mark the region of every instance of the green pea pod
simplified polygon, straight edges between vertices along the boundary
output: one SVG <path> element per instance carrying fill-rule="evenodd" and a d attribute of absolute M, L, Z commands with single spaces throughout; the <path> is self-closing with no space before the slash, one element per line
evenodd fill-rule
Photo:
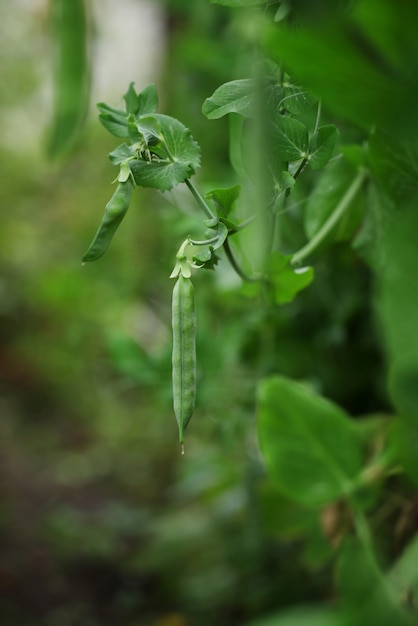
<path fill-rule="evenodd" d="M 68 153 L 73 147 L 83 126 L 88 107 L 90 86 L 88 44 L 89 33 L 86 0 L 51 0 L 50 7 L 50 20 L 53 68 L 54 106 L 48 144 L 48 152 L 51 157 L 56 157 Z"/>
<path fill-rule="evenodd" d="M 100 225 L 90 246 L 82 259 L 83 263 L 93 261 L 101 257 L 107 249 L 112 239 L 114 234 L 119 226 L 127 211 L 130 203 L 132 187 L 130 180 L 125 182 L 119 183 L 112 197 L 106 205 L 104 214 Z"/>
<path fill-rule="evenodd" d="M 173 403 L 179 430 L 179 439 L 182 446 L 184 441 L 184 431 L 193 414 L 195 404 L 196 388 L 196 321 L 194 291 L 191 281 L 180 274 L 173 289 L 172 308 L 173 348 L 172 359 Z"/>

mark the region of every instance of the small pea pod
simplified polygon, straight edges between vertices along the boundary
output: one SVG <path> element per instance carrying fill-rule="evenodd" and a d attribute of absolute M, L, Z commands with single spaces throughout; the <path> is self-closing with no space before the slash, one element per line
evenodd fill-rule
<path fill-rule="evenodd" d="M 194 290 L 191 280 L 180 274 L 173 289 L 172 310 L 173 345 L 172 360 L 173 400 L 175 415 L 178 423 L 180 444 L 184 443 L 184 431 L 193 414 L 195 404 L 196 388 L 196 320 Z"/>
<path fill-rule="evenodd" d="M 130 181 L 119 183 L 112 197 L 106 205 L 104 214 L 100 225 L 90 246 L 82 259 L 83 263 L 93 261 L 101 257 L 107 249 L 112 239 L 114 234 L 119 226 L 129 207 L 131 197 L 132 185 Z"/>

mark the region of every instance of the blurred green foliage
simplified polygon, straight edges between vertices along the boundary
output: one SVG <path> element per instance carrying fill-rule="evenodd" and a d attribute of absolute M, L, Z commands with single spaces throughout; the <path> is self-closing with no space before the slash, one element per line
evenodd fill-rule
<path fill-rule="evenodd" d="M 418 307 L 416 285 L 409 268 L 416 266 L 416 246 L 408 234 L 416 231 L 415 200 L 416 172 L 405 168 L 401 158 L 387 160 L 379 134 L 371 142 L 371 165 L 379 182 L 359 198 L 354 218 L 332 249 L 325 248 L 315 264 L 315 281 L 291 303 L 279 306 L 243 290 L 223 261 L 218 272 L 200 276 L 197 298 L 199 364 L 197 407 L 184 458 L 179 455 L 171 403 L 170 273 L 178 244 L 196 224 L 192 208 L 179 192 L 161 195 L 141 189 L 110 250 L 99 264 L 82 268 L 80 259 L 112 190 L 113 167 L 102 157 L 115 147 L 91 115 L 81 145 L 63 164 L 50 164 L 32 137 L 20 138 L 11 148 L 6 123 L 0 144 L 2 227 L 0 233 L 0 334 L 0 468 L 0 622 L 8 626 L 195 626 L 229 626 L 251 623 L 261 626 L 334 626 L 341 623 L 334 608 L 339 591 L 348 625 L 373 624 L 375 605 L 380 605 L 379 620 L 403 618 L 385 592 L 388 579 L 409 607 L 418 588 L 412 551 L 395 561 L 414 534 L 418 518 L 417 465 L 415 313 Z M 355 417 L 371 415 L 356 432 L 370 456 L 379 445 L 386 414 L 396 409 L 403 417 L 387 437 L 408 470 L 367 494 L 364 501 L 384 564 L 385 578 L 352 538 L 338 550 L 354 522 L 340 500 L 319 508 L 307 507 L 276 491 L 261 462 L 255 435 L 255 390 L 258 379 L 276 373 L 304 381 Z M 394 124 L 402 134 L 409 123 L 415 138 L 416 47 L 408 48 L 417 11 L 402 1 L 394 14 L 389 2 L 359 2 L 354 18 L 362 24 L 381 24 L 363 33 L 392 66 L 359 66 L 357 40 L 345 26 L 326 19 L 344 3 L 321 2 L 314 17 L 311 4 L 300 0 L 293 5 L 302 22 L 298 37 L 288 48 L 285 28 L 279 41 L 267 28 L 264 45 L 298 71 L 309 86 L 324 91 L 327 120 L 340 122 L 343 142 L 355 166 L 365 155 L 355 147 L 364 137 L 363 121 L 378 113 L 392 133 L 393 153 L 400 153 L 393 135 Z M 236 11 L 201 0 L 160 0 L 168 39 L 162 77 L 163 110 L 188 124 L 203 150 L 202 187 L 235 184 L 228 161 L 229 130 L 226 120 L 210 121 L 200 114 L 201 103 L 224 81 L 248 77 L 248 68 L 258 53 L 252 12 Z M 27 42 L 46 52 L 48 14 L 37 13 L 38 32 L 23 27 L 15 54 L 0 44 L 5 80 L 0 92 L 2 117 L 24 108 L 44 82 Z M 282 217 L 282 241 L 304 241 L 300 205 Z M 358 226 L 367 200 L 368 212 L 355 241 L 360 258 L 347 241 Z M 314 230 L 315 196 L 309 200 L 305 228 Z M 354 90 L 346 72 L 359 67 L 361 83 Z M 294 199 L 301 202 L 312 182 L 308 178 Z M 360 604 L 370 596 L 361 613 L 350 615 L 352 604 Z M 405 204 L 404 218 L 398 221 L 398 203 Z M 140 59 L 131 59 L 133 79 Z M 337 586 L 331 568 L 338 562 Z M 393 100 L 391 84 L 401 85 Z M 322 50 L 328 41 L 336 55 Z M 388 251 L 397 262 L 385 264 Z M 405 115 L 395 115 L 401 101 Z M 378 268 L 376 284 L 370 267 Z M 390 364 L 389 392 L 385 383 Z"/>

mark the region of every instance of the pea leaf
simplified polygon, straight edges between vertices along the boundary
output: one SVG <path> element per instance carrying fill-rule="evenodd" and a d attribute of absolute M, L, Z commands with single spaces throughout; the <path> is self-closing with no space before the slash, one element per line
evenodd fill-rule
<path fill-rule="evenodd" d="M 349 626 L 356 626 L 360 624 L 378 624 L 384 626 L 390 626 L 394 623 L 398 626 L 412 626 L 405 612 L 401 606 L 401 595 L 396 591 L 389 578 L 384 576 L 371 550 L 367 550 L 355 539 L 349 539 L 344 544 L 340 552 L 338 566 L 338 581 L 343 601 L 342 606 L 346 618 L 343 623 Z"/>
<path fill-rule="evenodd" d="M 257 87 L 257 82 L 253 79 L 241 79 L 225 83 L 216 89 L 212 95 L 204 101 L 202 108 L 202 113 L 209 119 L 218 119 L 229 113 L 237 113 L 245 117 L 251 117 L 253 113 L 254 103 L 254 94 Z"/>
<path fill-rule="evenodd" d="M 359 125 L 367 130 L 374 124 L 387 122 L 394 114 L 398 115 L 405 92 L 393 89 L 394 80 L 392 75 L 382 70 L 370 57 L 360 43 L 361 39 L 352 36 L 352 30 L 344 20 L 330 20 L 308 26 L 302 25 L 297 29 L 288 27 L 282 22 L 266 28 L 263 35 L 265 48 L 269 57 L 286 65 L 303 83 L 306 87 L 321 95 L 322 101 L 338 115 Z M 356 84 L 353 88 L 353 67 L 356 67 Z"/>
<path fill-rule="evenodd" d="M 126 113 L 110 106 L 105 103 L 98 103 L 97 106 L 99 110 L 99 119 L 102 124 L 112 135 L 125 138 L 129 136 L 128 127 L 128 122 Z"/>
<path fill-rule="evenodd" d="M 312 281 L 314 277 L 314 272 L 312 267 L 305 267 L 297 269 L 292 268 L 289 263 L 291 256 L 284 256 L 278 253 L 274 253 L 270 257 L 267 270 L 269 278 L 274 287 L 274 299 L 277 304 L 282 304 L 293 301 L 297 293 L 309 285 Z"/>
<path fill-rule="evenodd" d="M 139 104 L 138 100 L 138 96 L 135 91 L 133 82 L 131 82 L 129 86 L 128 90 L 123 97 L 125 101 L 125 106 L 127 114 L 134 114 L 134 115 L 138 113 Z"/>
<path fill-rule="evenodd" d="M 295 115 L 300 115 L 308 111 L 314 104 L 315 100 L 310 91 L 300 85 L 286 81 L 283 85 L 283 98 L 280 104 L 289 112 Z"/>
<path fill-rule="evenodd" d="M 110 160 L 113 164 L 117 165 L 122 163 L 128 159 L 132 158 L 134 154 L 132 147 L 125 143 L 120 145 L 114 150 L 108 156 Z"/>
<path fill-rule="evenodd" d="M 316 133 L 314 134 L 309 143 L 309 163 L 312 169 L 316 170 L 320 169 L 326 165 L 333 154 L 339 135 L 338 129 L 333 125 L 324 125 L 326 126 L 319 127 Z"/>
<path fill-rule="evenodd" d="M 418 153 L 415 146 L 406 140 L 401 139 L 392 133 L 388 133 L 381 130 L 376 130 L 371 136 L 369 140 L 369 156 L 371 165 L 374 173 L 383 189 L 396 201 L 402 202 L 416 196 L 418 192 Z"/>
<path fill-rule="evenodd" d="M 218 213 L 221 217 L 227 218 L 232 209 L 235 202 L 238 198 L 240 193 L 241 188 L 239 184 L 232 187 L 219 189 L 215 189 L 211 191 L 206 194 L 206 198 L 211 199 L 217 207 Z"/>
<path fill-rule="evenodd" d="M 340 159 L 328 165 L 326 169 L 322 172 L 316 185 L 309 197 L 305 212 L 304 226 L 307 236 L 310 240 L 318 231 L 333 212 L 351 184 L 356 174 L 356 169 L 344 160 Z M 343 240 L 351 237 L 361 220 L 363 214 L 364 194 L 356 195 L 344 216 L 330 234 L 326 241 L 333 240 Z"/>
<path fill-rule="evenodd" d="M 297 161 L 307 156 L 308 146 L 308 131 L 305 125 L 297 120 L 286 116 L 280 116 L 272 128 L 273 142 L 275 146 L 276 155 L 283 161 Z"/>
<path fill-rule="evenodd" d="M 141 91 L 138 96 L 138 114 L 141 115 L 156 113 L 158 109 L 158 95 L 156 87 L 154 84 L 150 84 Z"/>
<path fill-rule="evenodd" d="M 198 145 L 193 139 L 189 130 L 174 118 L 161 114 L 155 114 L 151 116 L 147 116 L 146 120 L 154 119 L 159 129 L 159 134 L 163 139 L 160 145 L 159 154 L 165 153 L 164 158 L 147 161 L 135 159 L 130 162 L 130 167 L 136 184 L 140 186 L 156 188 L 163 191 L 170 189 L 184 181 L 194 173 L 200 162 L 200 149 Z"/>
<path fill-rule="evenodd" d="M 354 430 L 345 412 L 333 403 L 318 395 L 304 385 L 283 377 L 276 376 L 262 381 L 258 391 L 258 433 L 261 450 L 269 473 L 277 488 L 290 498 L 305 505 L 321 505 L 353 492 L 361 470 L 362 462 L 361 448 Z"/>
<path fill-rule="evenodd" d="M 416 565 L 418 561 L 418 538 L 416 535 L 405 549 L 398 560 L 389 572 L 388 579 L 398 591 L 398 597 L 405 593 L 405 590 L 414 590 L 416 595 L 418 591 L 418 571 Z"/>

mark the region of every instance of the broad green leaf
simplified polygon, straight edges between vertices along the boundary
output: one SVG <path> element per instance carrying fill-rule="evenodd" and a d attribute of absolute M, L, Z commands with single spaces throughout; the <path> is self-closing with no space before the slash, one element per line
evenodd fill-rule
<path fill-rule="evenodd" d="M 257 82 L 253 79 L 242 79 L 225 83 L 216 89 L 212 95 L 204 101 L 202 108 L 203 114 L 210 119 L 218 119 L 229 113 L 237 113 L 245 117 L 251 117 L 254 112 L 254 97 L 257 87 Z"/>
<path fill-rule="evenodd" d="M 365 624 L 379 624 L 379 626 L 413 626 L 407 614 L 401 606 L 401 596 L 383 573 L 378 564 L 371 548 L 367 549 L 356 540 L 348 539 L 341 550 L 337 570 L 338 582 L 343 600 L 344 622 L 345 626 L 357 626 Z"/>
<path fill-rule="evenodd" d="M 109 132 L 115 136 L 125 138 L 129 136 L 127 114 L 104 103 L 98 103 L 97 107 L 99 111 L 99 119 L 102 124 Z"/>
<path fill-rule="evenodd" d="M 154 84 L 150 84 L 141 91 L 138 96 L 138 114 L 141 115 L 156 113 L 158 109 L 158 95 L 156 87 Z"/>
<path fill-rule="evenodd" d="M 258 393 L 258 431 L 260 447 L 269 474 L 279 490 L 295 501 L 308 505 L 321 505 L 354 492 L 362 466 L 362 451 L 356 435 L 348 417 L 343 410 L 328 400 L 316 394 L 305 385 L 283 377 L 276 376 L 262 381 Z"/>
<path fill-rule="evenodd" d="M 386 257 L 379 271 L 379 294 L 377 302 L 385 340 L 388 359 L 395 370 L 392 374 L 391 389 L 393 401 L 400 412 L 411 416 L 418 422 L 418 407 L 415 407 L 418 366 L 418 335 L 417 331 L 418 309 L 418 294 L 416 272 L 418 265 L 418 248 L 414 237 L 418 230 L 418 216 L 416 199 L 408 205 L 404 205 L 402 211 L 397 211 L 383 235 L 381 244 L 387 249 Z"/>
<path fill-rule="evenodd" d="M 154 161 L 149 162 L 142 160 L 132 160 L 129 165 L 136 185 L 144 187 L 156 188 L 162 191 L 171 189 L 191 176 L 193 172 L 187 162 L 177 162 L 169 163 Z"/>
<path fill-rule="evenodd" d="M 138 113 L 139 104 L 138 100 L 138 96 L 134 88 L 134 84 L 132 81 L 129 86 L 128 90 L 123 97 L 125 102 L 125 106 L 127 114 L 132 114 L 134 115 Z"/>
<path fill-rule="evenodd" d="M 236 185 L 229 188 L 215 189 L 211 191 L 206 194 L 206 198 L 212 200 L 216 206 L 218 213 L 221 217 L 227 218 L 240 194 L 241 189 L 241 185 Z"/>
<path fill-rule="evenodd" d="M 198 145 L 193 139 L 189 130 L 174 118 L 160 114 L 154 114 L 151 118 L 156 120 L 163 140 L 161 144 L 162 150 L 166 152 L 163 160 L 156 159 L 152 161 L 132 160 L 130 166 L 136 184 L 140 186 L 156 188 L 164 191 L 172 188 L 191 176 L 199 165 L 200 159 L 200 149 Z"/>
<path fill-rule="evenodd" d="M 314 103 L 315 99 L 307 88 L 293 83 L 288 80 L 286 80 L 283 85 L 283 97 L 280 104 L 284 108 L 291 113 L 295 115 L 300 115 L 310 110 Z"/>
<path fill-rule="evenodd" d="M 267 271 L 269 279 L 274 287 L 274 299 L 277 304 L 282 304 L 290 302 L 294 299 L 297 293 L 309 285 L 312 281 L 314 277 L 314 272 L 312 267 L 306 267 L 295 269 L 289 264 L 291 256 L 283 256 L 278 253 L 273 253 L 269 259 Z"/>
<path fill-rule="evenodd" d="M 395 87 L 393 77 L 381 69 L 368 54 L 361 44 L 361 39 L 352 36 L 352 31 L 338 15 L 340 21 L 330 20 L 296 28 L 289 27 L 283 22 L 273 25 L 265 30 L 263 43 L 269 57 L 278 62 L 284 64 L 307 88 L 320 95 L 324 104 L 344 119 L 351 121 L 368 131 L 371 125 L 381 122 L 385 123 L 402 109 L 402 97 Z M 353 67 L 355 72 L 355 85 L 353 81 Z"/>
<path fill-rule="evenodd" d="M 261 618 L 251 622 L 246 626 L 345 626 L 340 616 L 336 611 L 316 605 L 304 606 L 277 613 L 268 617 Z"/>
<path fill-rule="evenodd" d="M 369 142 L 369 158 L 374 173 L 380 184 L 395 201 L 400 202 L 416 197 L 418 193 L 418 152 L 416 145 L 412 144 L 406 140 L 402 140 L 398 137 L 381 130 L 376 130 L 371 136 Z"/>
<path fill-rule="evenodd" d="M 407 472 L 416 483 L 418 478 L 418 392 L 418 335 L 417 331 L 418 309 L 418 294 L 416 274 L 418 263 L 418 248 L 414 237 L 418 230 L 417 203 L 415 199 L 398 210 L 394 209 L 393 214 L 387 218 L 387 225 L 381 236 L 381 244 L 385 250 L 385 255 L 378 270 L 378 287 L 376 304 L 389 367 L 389 394 L 402 422 L 397 437 L 397 445 L 401 461 Z"/>
<path fill-rule="evenodd" d="M 280 116 L 277 120 L 272 129 L 272 136 L 273 142 L 277 156 L 283 161 L 297 161 L 307 156 L 308 152 L 308 130 L 304 124 L 294 119 L 287 116 Z"/>
<path fill-rule="evenodd" d="M 86 4 L 84 0 L 50 0 L 51 12 L 50 19 L 52 48 L 54 103 L 52 118 L 48 141 L 48 151 L 51 157 L 55 157 L 68 152 L 73 146 L 80 132 L 87 112 L 90 86 L 88 67 L 87 40 L 88 33 L 87 27 Z"/>
<path fill-rule="evenodd" d="M 317 170 L 322 168 L 327 164 L 333 153 L 340 133 L 334 125 L 327 125 L 318 128 L 317 132 L 314 134 L 309 143 L 309 163 L 312 169 Z"/>
<path fill-rule="evenodd" d="M 120 164 L 134 156 L 134 152 L 131 146 L 125 143 L 118 146 L 115 150 L 111 152 L 108 156 L 111 162 L 116 165 Z"/>
<path fill-rule="evenodd" d="M 353 181 L 356 175 L 356 169 L 342 159 L 329 164 L 321 174 L 317 183 L 310 195 L 306 206 L 304 223 L 306 235 L 310 239 L 316 234 L 334 211 Z M 363 215 L 364 195 L 360 194 L 354 198 L 351 204 L 347 209 L 344 216 L 332 231 L 327 240 L 343 240 L 351 237 L 358 226 Z"/>
<path fill-rule="evenodd" d="M 386 240 L 387 234 L 392 227 L 392 223 L 396 220 L 396 210 L 393 201 L 375 183 L 371 182 L 368 186 L 365 197 L 365 215 L 360 228 L 353 242 L 353 247 L 361 257 L 365 259 L 374 269 L 382 268 L 389 260 L 389 250 L 386 244 Z"/>

